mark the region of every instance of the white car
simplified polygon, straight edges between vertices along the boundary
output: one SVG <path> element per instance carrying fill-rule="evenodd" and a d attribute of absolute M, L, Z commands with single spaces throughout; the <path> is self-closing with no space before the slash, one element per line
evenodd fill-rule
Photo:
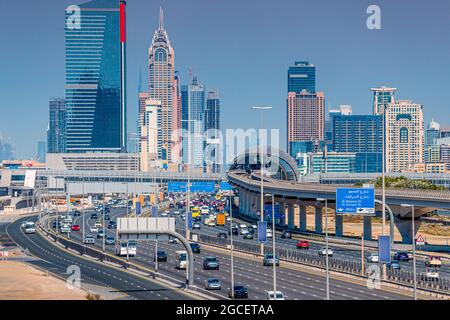
<path fill-rule="evenodd" d="M 247 228 L 243 228 L 240 230 L 240 233 L 241 235 L 245 235 L 249 233 L 248 229 Z"/>
<path fill-rule="evenodd" d="M 29 226 L 26 226 L 24 230 L 25 234 L 35 234 L 36 230 L 34 226 L 33 226 L 27 225 Z"/>
<path fill-rule="evenodd" d="M 326 256 L 327 254 L 328 253 L 328 256 L 332 257 L 333 253 L 332 249 L 330 248 L 328 248 L 328 252 L 327 253 L 327 249 L 324 247 L 322 248 L 318 251 L 319 256 Z"/>
<path fill-rule="evenodd" d="M 94 224 L 94 227 L 99 228 L 103 227 L 102 226 L 102 223 L 98 221 Z"/>
<path fill-rule="evenodd" d="M 273 234 L 271 230 L 267 230 L 266 234 L 267 236 L 267 238 L 272 238 L 273 236 Z"/>
<path fill-rule="evenodd" d="M 177 209 L 176 211 L 173 211 L 174 214 L 177 215 L 180 213 Z"/>
<path fill-rule="evenodd" d="M 90 230 L 91 233 L 98 233 L 99 229 L 98 228 L 94 226 L 95 227 L 91 227 Z"/>
<path fill-rule="evenodd" d="M 95 240 L 94 236 L 90 235 L 86 235 L 85 240 L 84 238 L 84 243 L 87 244 L 95 244 Z"/>
<path fill-rule="evenodd" d="M 239 228 L 243 229 L 246 228 L 247 228 L 246 224 L 240 224 Z"/>
<path fill-rule="evenodd" d="M 169 214 L 167 212 L 163 212 L 163 214 L 162 212 L 160 216 L 163 217 L 168 217 Z"/>
<path fill-rule="evenodd" d="M 257 227 L 258 229 L 257 224 L 253 224 L 252 227 L 253 229 L 257 229 Z"/>
<path fill-rule="evenodd" d="M 377 263 L 379 262 L 379 258 L 377 253 L 371 253 L 367 258 L 367 262 L 372 263 Z"/>
<path fill-rule="evenodd" d="M 274 294 L 274 291 L 267 291 L 267 295 L 266 296 L 267 300 L 285 300 L 285 297 L 281 291 L 276 291 Z"/>
<path fill-rule="evenodd" d="M 430 268 L 426 270 L 425 276 L 426 280 L 438 280 L 439 278 L 439 274 L 436 268 Z"/>
<path fill-rule="evenodd" d="M 70 233 L 71 229 L 72 228 L 68 225 L 62 225 L 60 231 L 62 233 Z"/>

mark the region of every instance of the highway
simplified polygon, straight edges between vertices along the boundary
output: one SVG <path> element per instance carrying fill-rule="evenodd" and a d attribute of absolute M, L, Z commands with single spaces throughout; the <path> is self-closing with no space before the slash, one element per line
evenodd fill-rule
<path fill-rule="evenodd" d="M 81 282 L 87 282 L 111 288 L 112 291 L 118 291 L 132 299 L 143 300 L 184 300 L 193 299 L 193 297 L 177 289 L 167 287 L 142 276 L 123 270 L 98 263 L 86 258 L 72 254 L 58 247 L 37 233 L 29 235 L 25 235 L 21 228 L 21 223 L 24 221 L 36 220 L 36 216 L 32 219 L 28 218 L 23 218 L 16 221 L 6 227 L 6 231 L 10 238 L 15 242 L 23 249 L 28 249 L 31 255 L 42 259 L 39 266 L 57 274 L 67 276 L 66 271 L 68 266 L 75 265 L 81 268 Z"/>
<path fill-rule="evenodd" d="M 290 299 L 325 299 L 325 280 L 324 273 L 306 269 L 299 270 L 282 266 L 277 269 L 277 289 L 282 291 Z M 195 279 L 194 284 L 202 288 L 206 279 L 212 277 L 219 278 L 222 282 L 222 290 L 215 292 L 225 298 L 231 285 L 231 263 L 229 254 L 202 247 L 201 254 L 195 254 Z M 272 290 L 272 267 L 263 267 L 262 261 L 246 258 L 234 257 L 235 284 L 244 284 L 249 289 L 249 299 L 264 300 L 267 290 Z M 364 284 L 350 280 L 342 281 L 331 278 L 330 287 L 330 294 L 332 299 L 341 300 L 364 300 L 368 299 L 375 300 L 410 299 L 410 296 L 406 295 L 406 291 L 400 293 L 383 290 L 368 289 Z M 184 283 L 186 271 L 175 269 L 175 250 L 184 250 L 180 244 L 169 244 L 167 240 L 158 240 L 158 250 L 164 250 L 168 255 L 168 262 L 158 262 L 158 271 L 177 280 Z M 137 256 L 129 260 L 154 269 L 154 240 L 138 243 Z M 203 258 L 213 255 L 220 260 L 220 270 L 203 270 Z M 116 209 L 112 208 L 110 216 L 112 220 L 125 215 L 125 209 Z M 89 218 L 92 211 L 86 211 L 85 227 L 87 231 L 96 222 Z M 81 241 L 82 232 L 71 232 L 71 239 Z M 74 224 L 82 225 L 82 217 L 76 217 Z M 97 239 L 95 244 L 98 248 L 102 247 L 101 239 Z M 114 252 L 114 246 L 107 246 L 107 252 Z M 115 230 L 107 230 L 107 234 L 115 235 Z M 181 224 L 181 218 L 176 223 Z"/>

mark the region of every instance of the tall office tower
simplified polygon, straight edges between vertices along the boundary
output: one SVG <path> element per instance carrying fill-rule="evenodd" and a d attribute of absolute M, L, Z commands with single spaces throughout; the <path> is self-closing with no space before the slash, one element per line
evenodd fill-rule
<path fill-rule="evenodd" d="M 219 130 L 220 130 L 220 104 L 219 95 L 217 91 L 209 91 L 208 94 L 206 102 L 205 117 L 205 131 L 212 129 Z"/>
<path fill-rule="evenodd" d="M 141 129 L 140 130 L 140 169 L 143 171 L 148 171 L 155 165 L 151 165 L 158 159 L 158 153 L 161 143 L 160 137 L 161 125 L 161 102 L 157 100 L 148 99 L 146 100 L 145 111 L 140 116 Z"/>
<path fill-rule="evenodd" d="M 146 108 L 146 100 L 150 98 L 150 94 L 145 92 L 139 92 L 139 101 L 138 116 L 137 131 L 137 135 L 139 138 L 139 140 L 141 136 L 141 132 L 140 131 L 143 124 L 142 122 L 144 113 Z M 140 142 L 138 145 L 138 150 L 140 153 Z"/>
<path fill-rule="evenodd" d="M 424 162 L 424 129 L 423 106 L 412 102 L 408 100 L 400 100 L 386 107 L 385 121 L 386 143 L 386 172 L 400 172 L 405 171 L 414 166 L 415 164 Z"/>
<path fill-rule="evenodd" d="M 158 159 L 172 161 L 172 150 L 173 142 L 172 138 L 174 105 L 174 70 L 175 66 L 174 55 L 174 51 L 170 43 L 168 35 L 164 27 L 163 12 L 160 8 L 160 15 L 159 26 L 154 34 L 151 46 L 149 50 L 149 91 L 151 99 L 161 101 L 161 110 L 162 114 L 161 125 L 161 135 L 160 139 L 162 142 L 160 149 L 158 151 Z"/>
<path fill-rule="evenodd" d="M 181 117 L 182 119 L 181 110 L 181 106 L 180 83 L 180 79 L 179 72 L 175 71 L 174 78 L 174 82 L 173 89 L 174 87 L 173 97 L 173 105 L 174 103 L 173 112 L 174 112 L 173 117 L 173 139 L 174 143 L 172 153 L 172 163 L 181 163 L 182 159 L 181 158 L 181 151 L 182 147 L 181 142 Z"/>
<path fill-rule="evenodd" d="M 206 102 L 206 107 L 204 115 L 204 127 L 206 142 L 208 146 L 208 158 L 207 164 L 209 164 L 211 168 L 212 172 L 220 172 L 220 165 L 222 162 L 223 155 L 220 151 L 221 146 L 220 133 L 220 104 L 219 95 L 217 91 L 209 91 Z"/>
<path fill-rule="evenodd" d="M 440 130 L 440 138 L 446 138 L 450 137 L 450 126 L 444 126 L 446 127 L 441 127 Z"/>
<path fill-rule="evenodd" d="M 287 78 L 288 84 L 288 92 L 294 92 L 299 93 L 305 90 L 311 93 L 315 93 L 316 89 L 316 67 L 307 61 L 295 61 L 294 66 L 290 66 L 288 70 Z"/>
<path fill-rule="evenodd" d="M 355 172 L 363 172 L 367 173 L 382 172 L 382 168 L 383 150 L 382 152 L 383 127 L 382 122 L 384 118 L 380 115 L 335 115 L 333 118 L 333 151 L 340 153 L 356 153 Z"/>
<path fill-rule="evenodd" d="M 287 102 L 287 119 L 288 141 L 288 152 L 291 153 L 291 143 L 305 141 L 313 141 L 318 142 L 324 140 L 324 129 L 325 107 L 325 98 L 323 92 L 311 93 L 304 90 L 301 93 L 289 92 Z"/>
<path fill-rule="evenodd" d="M 80 5 L 80 25 L 74 24 L 73 13 L 69 9 L 66 13 L 66 26 L 65 30 L 66 48 L 66 104 L 67 108 L 66 137 L 66 152 L 74 153 L 95 152 L 125 152 L 127 139 L 126 118 L 126 67 L 125 58 L 126 50 L 125 11 L 126 3 L 122 0 L 91 0 Z"/>
<path fill-rule="evenodd" d="M 373 108 L 373 113 L 374 115 L 383 114 L 384 112 L 383 110 L 390 104 L 395 102 L 395 94 L 396 88 L 391 88 L 384 86 L 377 88 L 371 88 L 370 90 L 374 93 Z"/>
<path fill-rule="evenodd" d="M 66 119 L 66 104 L 65 99 L 61 98 L 51 98 L 49 102 L 49 121 L 47 133 L 47 153 L 61 153 L 65 152 L 65 141 Z"/>
<path fill-rule="evenodd" d="M 425 143 L 426 146 L 433 145 L 437 142 L 435 141 L 440 138 L 440 124 L 432 120 L 428 125 L 425 135 L 426 140 Z"/>
<path fill-rule="evenodd" d="M 345 115 L 347 116 L 352 114 L 352 106 L 350 105 L 342 105 L 337 109 L 330 109 L 327 116 L 325 120 L 325 139 L 326 143 L 328 146 L 328 151 L 332 151 L 333 150 L 333 146 L 332 142 L 333 138 L 333 117 L 336 115 Z"/>
<path fill-rule="evenodd" d="M 5 160 L 14 160 L 15 158 L 15 153 L 13 147 L 8 143 L 5 141 L 0 132 L 0 161 Z"/>
<path fill-rule="evenodd" d="M 182 117 L 182 130 L 187 133 L 183 137 L 182 148 L 183 161 L 185 164 L 189 164 L 194 167 L 203 167 L 203 146 L 204 121 L 203 117 L 205 109 L 205 89 L 203 85 L 199 84 L 196 77 L 194 77 L 192 83 L 189 85 L 185 85 L 181 87 Z M 190 152 L 190 156 L 188 156 L 189 150 Z M 190 148 L 189 145 L 189 139 L 190 141 Z"/>
<path fill-rule="evenodd" d="M 37 160 L 40 162 L 45 163 L 46 161 L 46 142 L 44 141 L 38 141 L 37 146 Z"/>

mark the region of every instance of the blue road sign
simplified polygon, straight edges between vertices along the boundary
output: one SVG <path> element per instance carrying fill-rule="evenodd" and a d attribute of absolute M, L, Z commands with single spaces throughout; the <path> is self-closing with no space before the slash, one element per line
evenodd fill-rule
<path fill-rule="evenodd" d="M 258 232 L 258 243 L 266 243 L 267 241 L 267 222 L 265 221 L 259 221 L 257 222 Z"/>
<path fill-rule="evenodd" d="M 152 217 L 157 217 L 158 215 L 158 210 L 156 206 L 155 206 L 153 207 L 152 208 Z"/>
<path fill-rule="evenodd" d="M 336 213 L 341 214 L 345 213 L 350 214 L 375 214 L 375 193 L 373 188 L 336 188 Z"/>
<path fill-rule="evenodd" d="M 215 186 L 214 182 L 193 182 L 192 184 L 191 182 L 190 190 L 191 192 L 206 193 L 213 193 L 215 190 Z"/>
<path fill-rule="evenodd" d="M 187 183 L 185 182 L 169 182 L 168 185 L 168 192 L 186 192 L 187 188 Z"/>
<path fill-rule="evenodd" d="M 391 261 L 391 245 L 390 236 L 379 236 L 378 241 L 378 252 L 379 262 L 382 263 L 390 263 Z"/>
<path fill-rule="evenodd" d="M 225 191 L 232 191 L 232 185 L 227 182 L 221 182 L 220 185 L 220 190 Z"/>
<path fill-rule="evenodd" d="M 192 213 L 190 212 L 189 211 L 187 215 L 188 223 L 188 227 L 191 231 L 193 222 L 192 219 Z"/>
<path fill-rule="evenodd" d="M 136 215 L 140 215 L 141 213 L 141 204 L 138 200 L 138 202 L 136 202 Z"/>
<path fill-rule="evenodd" d="M 272 219 L 272 204 L 265 204 L 265 210 L 264 210 L 266 218 L 268 218 Z M 274 209 L 274 213 L 275 219 L 280 219 L 282 215 L 281 216 L 280 210 L 280 206 L 279 204 L 275 204 Z"/>

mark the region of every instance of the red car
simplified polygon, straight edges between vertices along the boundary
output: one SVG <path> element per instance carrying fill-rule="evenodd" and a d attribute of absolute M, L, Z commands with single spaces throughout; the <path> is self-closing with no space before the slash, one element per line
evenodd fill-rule
<path fill-rule="evenodd" d="M 71 230 L 74 231 L 80 231 L 80 226 L 78 225 L 72 225 Z"/>
<path fill-rule="evenodd" d="M 306 240 L 299 240 L 297 244 L 296 245 L 297 249 L 309 249 L 309 242 Z"/>

